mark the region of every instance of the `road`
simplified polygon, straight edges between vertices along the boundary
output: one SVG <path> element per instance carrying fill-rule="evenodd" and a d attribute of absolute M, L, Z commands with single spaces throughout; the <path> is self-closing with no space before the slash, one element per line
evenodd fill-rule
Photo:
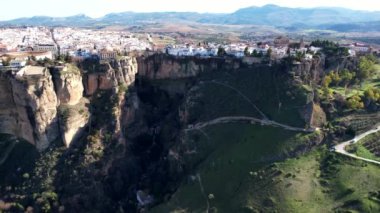
<path fill-rule="evenodd" d="M 266 125 L 271 126 L 280 127 L 284 129 L 292 131 L 309 132 L 313 132 L 319 130 L 317 129 L 306 129 L 297 127 L 293 127 L 285 124 L 278 123 L 278 122 L 266 119 L 260 119 L 252 117 L 242 116 L 227 116 L 225 117 L 221 117 L 205 122 L 201 122 L 193 125 L 189 125 L 187 129 L 185 129 L 185 131 L 189 131 L 202 129 L 208 126 L 213 125 L 224 123 L 248 122 L 253 123 L 259 123 L 262 125 Z"/>
<path fill-rule="evenodd" d="M 373 160 L 357 156 L 357 155 L 350 153 L 345 150 L 346 146 L 357 143 L 359 141 L 365 137 L 369 135 L 377 132 L 380 131 L 380 126 L 377 127 L 361 134 L 348 141 L 341 143 L 335 146 L 333 151 L 350 157 L 368 162 L 380 165 L 380 162 L 378 161 Z"/>

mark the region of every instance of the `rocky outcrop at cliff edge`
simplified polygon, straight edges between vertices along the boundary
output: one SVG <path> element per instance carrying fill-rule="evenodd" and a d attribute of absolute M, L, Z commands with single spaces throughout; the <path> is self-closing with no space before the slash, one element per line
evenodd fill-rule
<path fill-rule="evenodd" d="M 48 69 L 42 67 L 28 66 L 20 71 L 16 74 L 10 72 L 2 72 L 0 78 L 0 88 L 2 92 L 0 95 L 0 133 L 4 133 L 11 134 L 24 139 L 33 144 L 40 150 L 47 148 L 51 142 L 58 138 L 62 138 L 65 145 L 68 146 L 81 136 L 87 126 L 90 115 L 88 107 L 89 104 L 87 100 L 83 98 L 83 91 L 90 96 L 97 90 L 117 89 L 119 85 L 123 85 L 128 86 L 134 82 L 137 71 L 137 62 L 135 58 L 131 57 L 123 57 L 120 59 L 103 63 L 98 72 L 83 74 L 75 65 L 69 64 L 52 68 L 50 73 Z M 85 77 L 84 85 L 82 77 Z"/>
<path fill-rule="evenodd" d="M 304 60 L 301 62 L 297 64 L 295 64 L 292 70 L 295 74 L 295 75 L 300 77 L 304 82 L 314 81 L 318 81 L 324 76 L 325 59 L 322 55 L 321 57 L 316 57 L 311 60 Z"/>
<path fill-rule="evenodd" d="M 60 136 L 58 123 L 57 112 L 58 100 L 54 88 L 52 77 L 46 68 L 40 67 L 31 67 L 29 66 L 24 68 L 25 70 L 24 75 L 20 76 L 14 76 L 9 73 L 0 73 L 0 86 L 1 90 L 0 101 L 0 129 L 1 133 L 8 133 L 24 139 L 33 144 L 40 150 L 47 148 L 51 142 Z"/>
<path fill-rule="evenodd" d="M 128 86 L 135 81 L 135 76 L 138 70 L 136 58 L 132 57 L 125 56 L 120 59 L 118 59 L 108 62 L 102 62 L 100 70 L 96 72 L 86 74 L 85 93 L 89 96 L 94 95 L 95 91 L 99 89 L 103 90 L 115 88 L 119 85 L 123 85 Z"/>
<path fill-rule="evenodd" d="M 321 127 L 326 124 L 327 120 L 325 112 L 323 110 L 320 105 L 312 102 L 311 102 L 305 106 L 300 112 L 306 123 L 311 127 Z"/>
<path fill-rule="evenodd" d="M 64 143 L 66 147 L 69 147 L 71 143 L 75 141 L 81 137 L 84 133 L 88 124 L 90 116 L 89 110 L 87 106 L 90 102 L 85 98 L 81 98 L 76 105 L 59 105 L 59 115 L 60 125 L 63 143 Z"/>
<path fill-rule="evenodd" d="M 240 59 L 232 58 L 207 58 L 185 57 L 176 57 L 164 54 L 156 54 L 148 56 L 142 56 L 138 58 L 138 75 L 150 79 L 173 79 L 193 77 L 197 76 L 200 73 L 207 71 L 214 71 L 222 69 L 234 70 L 238 69 L 242 66 L 242 62 Z"/>
<path fill-rule="evenodd" d="M 83 91 L 84 89 L 82 81 L 82 76 L 80 70 L 76 66 L 69 64 L 61 67 L 55 67 L 52 72 L 56 90 L 57 96 L 59 100 L 60 104 L 77 105 L 83 96 Z"/>

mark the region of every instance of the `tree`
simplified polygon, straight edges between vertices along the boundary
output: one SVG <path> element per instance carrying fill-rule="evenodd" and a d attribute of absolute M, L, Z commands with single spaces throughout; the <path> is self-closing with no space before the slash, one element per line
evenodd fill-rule
<path fill-rule="evenodd" d="M 224 48 L 220 46 L 218 49 L 217 55 L 220 57 L 227 55 L 226 54 L 226 52 Z"/>
<path fill-rule="evenodd" d="M 258 57 L 258 54 L 256 49 L 254 49 L 251 55 L 254 57 Z"/>
<path fill-rule="evenodd" d="M 295 57 L 297 61 L 301 61 L 303 56 L 302 52 L 298 51 L 297 50 L 296 55 Z"/>
<path fill-rule="evenodd" d="M 355 75 L 355 73 L 353 72 L 348 71 L 350 70 L 344 69 L 341 73 L 340 78 L 341 76 L 341 81 L 344 85 L 344 90 L 346 94 L 346 90 L 351 81 L 354 79 Z"/>
<path fill-rule="evenodd" d="M 327 75 L 329 75 L 332 81 L 333 85 L 339 85 L 339 84 L 341 80 L 341 78 L 338 72 L 334 71 L 332 71 Z"/>
<path fill-rule="evenodd" d="M 269 58 L 271 58 L 272 50 L 270 47 L 267 51 L 266 57 L 267 56 Z"/>
<path fill-rule="evenodd" d="M 371 87 L 366 90 L 365 90 L 364 94 L 364 98 L 369 101 L 371 102 L 375 102 L 375 103 L 380 101 L 380 89 Z"/>
<path fill-rule="evenodd" d="M 378 59 L 376 58 L 377 57 L 372 54 L 370 54 L 366 56 L 367 60 L 369 60 L 373 62 L 374 64 L 378 63 Z"/>
<path fill-rule="evenodd" d="M 331 75 L 326 75 L 323 80 L 322 82 L 322 86 L 325 88 L 328 88 L 332 81 L 331 77 L 329 76 Z"/>
<path fill-rule="evenodd" d="M 72 61 L 72 57 L 68 54 L 70 53 L 66 53 L 64 59 L 65 62 L 67 63 L 71 63 Z"/>
<path fill-rule="evenodd" d="M 329 88 L 327 87 L 323 87 L 322 90 L 322 96 L 326 98 L 327 99 L 329 99 L 330 98 L 332 93 L 331 92 Z"/>
<path fill-rule="evenodd" d="M 245 56 L 249 56 L 250 54 L 248 50 L 248 48 L 247 46 L 244 50 L 244 54 Z"/>
<path fill-rule="evenodd" d="M 354 110 L 362 109 L 364 108 L 364 104 L 363 101 L 362 101 L 360 96 L 356 94 L 357 95 L 354 95 L 347 100 L 347 104 L 346 102 L 348 108 Z"/>
<path fill-rule="evenodd" d="M 367 59 L 367 57 L 360 57 L 359 62 L 358 68 L 358 72 L 357 75 L 360 80 L 361 81 L 362 81 L 371 77 L 373 73 L 374 69 L 373 68 L 374 63 L 370 60 Z"/>

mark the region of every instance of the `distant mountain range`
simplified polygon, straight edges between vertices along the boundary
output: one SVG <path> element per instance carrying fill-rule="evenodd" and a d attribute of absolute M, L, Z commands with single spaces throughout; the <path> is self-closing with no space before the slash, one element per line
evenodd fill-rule
<path fill-rule="evenodd" d="M 357 28 L 363 30 L 370 26 L 372 31 L 380 31 L 380 12 L 361 11 L 341 8 L 313 8 L 309 9 L 303 8 L 290 8 L 273 5 L 266 5 L 262 7 L 250 7 L 241 9 L 233 13 L 227 14 L 200 13 L 190 12 L 164 12 L 142 13 L 128 12 L 107 14 L 103 17 L 94 19 L 84 15 L 79 15 L 60 18 L 41 16 L 37 16 L 29 18 L 23 18 L 0 22 L 0 26 L 65 26 L 88 27 L 94 27 L 116 25 L 135 25 L 148 23 L 165 22 L 172 22 L 176 23 L 187 22 L 195 22 L 209 24 L 255 25 L 265 25 L 278 27 L 299 28 L 311 28 L 328 29 L 342 31 L 355 31 Z"/>

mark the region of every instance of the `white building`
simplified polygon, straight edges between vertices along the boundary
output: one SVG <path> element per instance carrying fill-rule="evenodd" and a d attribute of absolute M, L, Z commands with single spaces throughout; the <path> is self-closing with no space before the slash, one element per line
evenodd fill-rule
<path fill-rule="evenodd" d="M 35 51 L 45 52 L 48 51 L 52 52 L 54 55 L 58 53 L 58 50 L 56 46 L 52 44 L 38 44 L 34 46 L 33 49 Z"/>
<path fill-rule="evenodd" d="M 368 45 L 367 45 L 360 43 L 355 43 L 353 48 L 352 48 L 355 52 L 364 53 L 369 53 L 371 51 L 371 47 Z"/>
<path fill-rule="evenodd" d="M 312 60 L 313 59 L 313 55 L 311 54 L 305 54 L 305 59 L 308 60 Z"/>
<path fill-rule="evenodd" d="M 311 46 L 309 47 L 309 51 L 310 51 L 314 54 L 315 54 L 321 50 L 322 48 Z"/>
<path fill-rule="evenodd" d="M 287 47 L 282 47 L 284 48 L 275 48 L 273 49 L 273 53 L 274 57 L 278 58 L 282 58 L 286 56 L 287 52 Z"/>
<path fill-rule="evenodd" d="M 103 50 L 104 51 L 100 51 L 99 56 L 100 60 L 106 60 L 115 59 L 117 54 L 116 53 L 115 51 L 111 51 Z"/>
<path fill-rule="evenodd" d="M 20 68 L 25 66 L 26 65 L 26 61 L 24 60 L 11 60 L 10 62 L 10 66 L 13 68 Z"/>

